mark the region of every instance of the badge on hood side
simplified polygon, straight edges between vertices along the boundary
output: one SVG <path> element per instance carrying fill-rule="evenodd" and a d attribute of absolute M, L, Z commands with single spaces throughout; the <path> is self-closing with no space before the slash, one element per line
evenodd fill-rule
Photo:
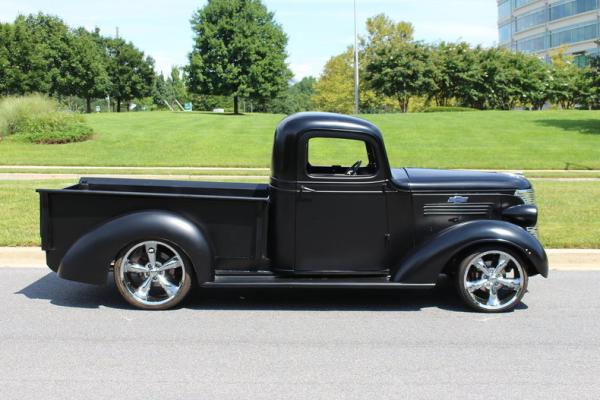
<path fill-rule="evenodd" d="M 452 203 L 457 204 L 467 203 L 469 199 L 469 197 L 459 196 L 453 196 L 448 199 L 448 203 Z"/>

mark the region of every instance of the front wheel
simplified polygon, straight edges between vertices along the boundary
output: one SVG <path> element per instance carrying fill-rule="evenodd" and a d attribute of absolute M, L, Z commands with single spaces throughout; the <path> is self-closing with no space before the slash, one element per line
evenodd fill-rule
<path fill-rule="evenodd" d="M 526 270 L 520 256 L 509 249 L 489 247 L 485 247 L 469 254 L 464 258 L 459 267 L 456 276 L 459 293 L 468 306 L 480 312 L 494 313 L 508 311 L 514 309 L 519 303 L 527 290 L 528 278 Z"/>
<path fill-rule="evenodd" d="M 120 293 L 127 302 L 141 309 L 156 310 L 163 310 L 176 306 L 185 298 L 191 288 L 192 272 L 190 263 L 183 253 L 174 246 L 160 241 L 148 240 L 149 241 L 138 242 L 126 248 L 119 259 L 115 262 L 114 273 L 115 283 Z"/>

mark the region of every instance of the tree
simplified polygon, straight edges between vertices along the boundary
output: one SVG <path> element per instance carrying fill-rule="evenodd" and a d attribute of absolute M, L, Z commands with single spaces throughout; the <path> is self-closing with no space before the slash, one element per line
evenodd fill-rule
<path fill-rule="evenodd" d="M 153 59 L 149 57 L 145 57 L 143 52 L 139 50 L 131 43 L 119 38 L 111 38 L 104 41 L 108 57 L 107 66 L 107 70 L 111 83 L 111 95 L 117 102 L 117 111 L 120 112 L 122 102 L 130 102 L 132 99 L 151 96 L 154 86 L 155 73 L 154 72 L 154 63 Z"/>
<path fill-rule="evenodd" d="M 12 29 L 12 25 L 8 24 L 0 23 L 0 95 L 5 95 L 9 94 L 8 89 L 9 68 L 11 68 L 11 63 L 9 51 L 10 40 L 11 40 L 13 34 Z"/>
<path fill-rule="evenodd" d="M 313 98 L 315 92 L 314 87 L 317 79 L 309 75 L 309 77 L 305 77 L 300 81 L 290 85 L 286 92 L 280 96 L 268 102 L 265 106 L 264 111 L 273 113 L 288 114 L 304 111 L 310 111 L 314 109 Z"/>
<path fill-rule="evenodd" d="M 590 59 L 589 68 L 586 72 L 586 76 L 590 83 L 591 97 L 591 101 L 592 107 L 600 107 L 600 55 Z"/>
<path fill-rule="evenodd" d="M 349 48 L 343 53 L 333 57 L 326 63 L 323 73 L 315 84 L 313 101 L 316 109 L 325 111 L 345 113 L 349 114 L 353 112 L 354 108 L 354 69 L 353 48 Z M 376 112 L 395 110 L 395 100 L 381 94 L 376 93 L 370 88 L 366 79 L 361 79 L 359 89 L 360 107 L 363 112 L 377 113 Z M 360 75 L 364 77 L 366 74 L 367 63 L 363 50 L 361 58 L 363 61 L 360 67 Z"/>
<path fill-rule="evenodd" d="M 275 22 L 273 13 L 268 11 L 260 0 L 209 0 L 207 4 L 193 15 L 191 23 L 195 35 L 193 48 L 189 57 L 188 76 L 189 90 L 199 94 L 234 96 L 234 112 L 239 114 L 239 97 L 245 97 L 262 101 L 275 96 L 285 90 L 292 75 L 286 64 L 286 53 L 287 37 L 280 26 Z"/>
<path fill-rule="evenodd" d="M 184 80 L 185 78 L 183 70 L 176 66 L 172 66 L 170 77 L 168 79 L 169 83 L 173 89 L 174 94 L 177 99 L 182 102 L 188 102 L 189 98 L 188 92 Z"/>
<path fill-rule="evenodd" d="M 434 48 L 432 53 L 433 79 L 435 83 L 427 95 L 428 100 L 434 100 L 437 106 L 448 106 L 452 99 L 461 98 L 466 91 L 472 86 L 473 74 L 473 69 L 475 62 L 474 52 L 466 42 L 452 43 L 441 42 Z"/>
<path fill-rule="evenodd" d="M 363 77 L 367 76 L 366 69 L 376 55 L 376 51 L 382 47 L 394 43 L 398 44 L 400 43 L 413 42 L 414 28 L 411 23 L 403 21 L 396 22 L 383 13 L 367 19 L 366 24 L 367 38 L 360 38 L 359 61 L 359 74 Z M 395 110 L 396 108 L 394 99 L 374 91 L 366 80 L 362 79 L 359 84 L 360 109 L 364 112 L 375 113 L 384 111 L 387 112 Z"/>
<path fill-rule="evenodd" d="M 11 26 L 4 26 L 1 39 L 5 61 L 8 67 L 3 71 L 4 79 L 4 91 L 8 94 L 24 94 L 34 92 L 50 94 L 60 94 L 62 77 L 60 73 L 60 66 L 67 57 L 68 47 L 67 41 L 68 29 L 60 19 L 41 14 L 26 16 L 19 15 Z"/>
<path fill-rule="evenodd" d="M 431 65 L 431 51 L 421 43 L 399 42 L 389 42 L 375 49 L 369 64 L 366 69 L 366 78 L 371 88 L 383 95 L 397 99 L 401 112 L 407 112 L 411 96 L 426 95 L 434 85 L 433 72 Z"/>
<path fill-rule="evenodd" d="M 80 28 L 71 35 L 71 54 L 69 60 L 62 65 L 62 69 L 66 74 L 66 93 L 72 95 L 78 96 L 86 100 L 86 112 L 91 114 L 91 101 L 95 98 L 103 97 L 109 92 L 110 82 L 106 67 L 106 59 L 102 49 L 92 35 L 84 29 Z"/>
<path fill-rule="evenodd" d="M 159 106 L 163 107 L 166 103 L 171 104 L 176 97 L 172 85 L 169 80 L 164 77 L 163 72 L 156 77 L 154 82 L 154 86 L 152 94 L 153 99 L 153 103 Z"/>
<path fill-rule="evenodd" d="M 375 48 L 390 43 L 410 42 L 413 40 L 414 28 L 411 23 L 402 21 L 396 23 L 383 13 L 367 19 L 366 24 L 367 32 L 368 34 L 366 39 L 361 39 L 362 48 Z"/>
<path fill-rule="evenodd" d="M 592 93 L 590 86 L 591 82 L 587 81 L 585 70 L 579 67 L 573 63 L 573 57 L 566 55 L 566 48 L 562 47 L 551 53 L 552 69 L 552 76 L 553 78 L 550 90 L 550 97 L 553 102 L 559 104 L 561 108 L 568 109 L 572 108 L 578 104 L 588 105 L 591 101 Z"/>
<path fill-rule="evenodd" d="M 318 110 L 349 114 L 353 112 L 354 105 L 353 90 L 353 63 L 352 50 L 350 47 L 346 52 L 330 58 L 324 67 L 323 73 L 319 79 L 315 84 L 314 89 L 315 93 L 313 99 L 315 106 Z"/>

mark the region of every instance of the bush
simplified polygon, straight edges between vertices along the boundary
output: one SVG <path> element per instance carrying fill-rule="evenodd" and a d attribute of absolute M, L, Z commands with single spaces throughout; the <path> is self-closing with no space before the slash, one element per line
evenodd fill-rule
<path fill-rule="evenodd" d="M 425 109 L 424 112 L 464 112 L 473 111 L 477 111 L 479 110 L 473 108 L 467 107 L 449 106 L 445 107 L 439 106 L 433 106 Z"/>
<path fill-rule="evenodd" d="M 56 112 L 60 109 L 58 103 L 45 96 L 39 95 L 31 95 L 23 97 L 8 97 L 0 100 L 0 137 L 7 136 L 16 133 L 23 121 L 30 116 L 43 115 Z"/>
<path fill-rule="evenodd" d="M 84 141 L 88 139 L 92 136 L 93 132 L 91 128 L 85 124 L 81 116 L 62 112 L 54 112 L 56 113 L 47 114 L 34 117 L 29 117 L 24 120 L 14 136 L 15 140 L 21 140 L 34 143 L 47 144 L 59 144 Z"/>
<path fill-rule="evenodd" d="M 47 97 L 36 95 L 22 97 L 10 97 L 0 101 L 0 137 L 12 135 L 15 140 L 47 144 L 57 144 L 83 141 L 89 139 L 93 133 L 92 129 L 85 124 L 83 117 L 60 109 L 59 103 Z"/>

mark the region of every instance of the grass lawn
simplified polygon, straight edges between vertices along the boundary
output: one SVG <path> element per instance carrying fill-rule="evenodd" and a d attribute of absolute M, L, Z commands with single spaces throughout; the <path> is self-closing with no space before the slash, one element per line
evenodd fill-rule
<path fill-rule="evenodd" d="M 540 215 L 539 221 L 541 241 L 547 248 L 600 248 L 600 182 L 569 182 L 533 181 Z"/>
<path fill-rule="evenodd" d="M 534 181 L 540 213 L 540 230 L 542 242 L 549 248 L 600 248 L 600 201 L 600 182 L 566 182 Z M 39 201 L 35 188 L 59 188 L 73 183 L 73 181 L 60 181 L 46 180 L 44 181 L 0 181 L 0 246 L 16 246 L 39 245 Z"/>
<path fill-rule="evenodd" d="M 369 115 L 364 117 L 379 125 L 384 135 L 391 164 L 398 167 L 403 166 L 453 168 L 508 169 L 600 169 L 600 111 L 565 111 L 519 112 L 486 111 L 463 113 L 430 113 Z M 269 167 L 274 128 L 283 115 L 257 114 L 239 116 L 199 113 L 148 112 L 148 113 L 95 114 L 86 117 L 96 133 L 95 139 L 87 142 L 61 145 L 40 145 L 17 143 L 9 140 L 0 141 L 0 165 L 151 166 L 242 166 Z"/>
<path fill-rule="evenodd" d="M 164 175 L 167 180 L 169 175 L 187 175 L 191 179 L 204 179 L 205 175 L 219 176 L 223 179 L 236 178 L 242 176 L 262 176 L 269 177 L 270 173 L 270 168 L 240 169 L 218 169 L 221 167 L 208 167 L 212 169 L 195 170 L 184 167 L 158 169 L 155 167 L 151 167 L 140 169 L 132 169 L 132 167 L 119 167 L 118 169 L 82 167 L 58 168 L 53 168 L 49 169 L 37 167 L 37 168 L 10 167 L 8 168 L 0 168 L 0 174 L 65 174 L 82 176 L 101 175 Z M 596 179 L 600 178 L 600 170 L 551 170 L 535 171 L 525 170 L 523 174 L 529 179 L 544 178 L 592 178 Z"/>

